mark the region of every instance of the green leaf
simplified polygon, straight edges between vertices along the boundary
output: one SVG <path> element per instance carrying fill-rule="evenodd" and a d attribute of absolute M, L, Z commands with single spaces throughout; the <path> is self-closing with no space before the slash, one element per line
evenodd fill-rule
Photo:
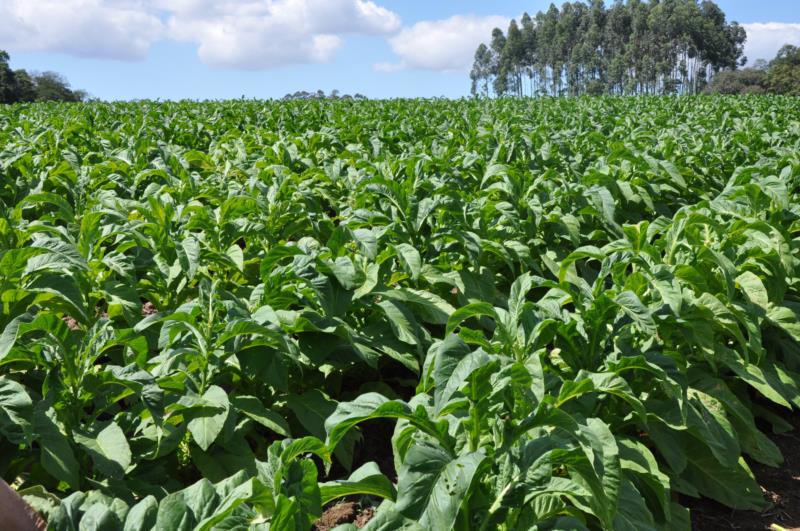
<path fill-rule="evenodd" d="M 470 348 L 461 338 L 454 334 L 446 335 L 444 340 L 432 346 L 429 350 L 429 357 L 432 357 L 431 362 L 433 366 L 433 379 L 432 383 L 435 388 L 434 395 L 435 404 L 444 404 L 442 397 L 448 382 L 459 362 L 470 354 Z"/>
<path fill-rule="evenodd" d="M 346 257 L 337 257 L 334 261 L 327 264 L 342 287 L 347 290 L 354 290 L 364 283 L 365 279 L 365 275 L 360 271 L 356 269 L 351 258 Z"/>
<path fill-rule="evenodd" d="M 613 299 L 622 309 L 639 327 L 644 332 L 650 334 L 654 334 L 657 329 L 651 313 L 647 307 L 640 301 L 636 294 L 630 291 L 623 291 Z"/>
<path fill-rule="evenodd" d="M 422 264 L 422 260 L 419 251 L 412 246 L 406 243 L 395 244 L 396 253 L 403 268 L 409 275 L 412 280 L 417 280 L 420 274 Z"/>
<path fill-rule="evenodd" d="M 508 303 L 508 311 L 516 322 L 518 322 L 522 314 L 526 301 L 526 297 L 532 286 L 532 279 L 530 274 L 526 273 L 515 280 L 512 284 L 510 291 Z"/>
<path fill-rule="evenodd" d="M 394 500 L 396 495 L 395 487 L 390 480 L 382 474 L 375 463 L 370 462 L 363 465 L 351 474 L 347 479 L 321 483 L 320 488 L 322 504 L 326 505 L 333 500 L 347 496 L 360 495 L 369 495 Z"/>
<path fill-rule="evenodd" d="M 66 483 L 74 489 L 79 488 L 79 472 L 80 468 L 67 437 L 62 431 L 57 422 L 56 413 L 46 400 L 38 403 L 35 408 L 33 418 L 33 426 L 34 436 L 39 442 L 40 447 L 41 463 L 45 470 L 57 479 Z"/>
<path fill-rule="evenodd" d="M 182 267 L 185 272 L 187 277 L 190 281 L 193 280 L 197 272 L 200 261 L 200 255 L 201 251 L 199 242 L 193 236 L 189 235 L 181 241 L 180 252 L 177 254 Z"/>
<path fill-rule="evenodd" d="M 283 448 L 280 457 L 282 462 L 287 462 L 292 460 L 301 455 L 308 454 L 314 454 L 321 458 L 325 461 L 329 461 L 329 448 L 321 441 L 315 437 L 304 437 L 292 441 Z"/>
<path fill-rule="evenodd" d="M 682 477 L 703 495 L 734 509 L 760 511 L 770 505 L 765 500 L 760 488 L 744 459 L 740 457 L 736 463 L 721 465 L 707 449 L 699 442 L 691 442 L 686 448 L 686 455 L 689 463 Z"/>
<path fill-rule="evenodd" d="M 470 452 L 453 459 L 449 453 L 440 448 L 425 444 L 416 444 L 409 449 L 399 475 L 396 510 L 407 518 L 419 521 L 421 526 L 428 529 L 453 529 L 462 504 L 471 493 L 473 484 L 480 468 L 487 461 L 483 452 Z"/>
<path fill-rule="evenodd" d="M 130 466 L 132 457 L 128 441 L 124 433 L 116 423 L 111 422 L 95 433 L 74 431 L 73 435 L 76 442 L 84 448 L 91 457 L 98 470 L 108 477 L 114 479 L 122 479 Z"/>
<path fill-rule="evenodd" d="M 156 521 L 155 529 L 166 529 L 178 531 L 189 531 L 193 529 L 195 525 L 195 521 L 194 516 L 183 498 L 183 492 L 179 491 L 168 495 L 159 503 Z"/>
<path fill-rule="evenodd" d="M 382 300 L 377 305 L 383 310 L 396 337 L 401 341 L 408 344 L 415 345 L 419 344 L 418 331 L 419 333 L 419 326 L 416 322 L 411 312 L 401 303 L 396 302 L 389 300 Z"/>
<path fill-rule="evenodd" d="M 270 521 L 270 529 L 276 529 L 280 530 L 287 529 L 297 529 L 298 525 L 296 517 L 300 510 L 299 503 L 293 498 L 288 498 L 283 495 L 278 495 L 275 510 Z"/>
<path fill-rule="evenodd" d="M 351 428 L 363 421 L 380 418 L 405 419 L 422 431 L 434 437 L 449 447 L 450 441 L 428 417 L 420 407 L 414 413 L 406 403 L 399 401 L 392 401 L 377 393 L 365 393 L 353 401 L 339 403 L 336 409 L 325 422 L 325 427 L 327 434 L 327 445 L 332 449 L 338 444 Z"/>
<path fill-rule="evenodd" d="M 17 382 L 5 377 L 0 377 L 0 434 L 12 443 L 19 444 L 30 439 L 32 429 L 30 421 L 33 414 L 33 403 L 26 388 Z"/>
<path fill-rule="evenodd" d="M 257 397 L 240 395 L 232 398 L 231 403 L 235 410 L 239 411 L 260 424 L 276 433 L 285 437 L 291 437 L 289 426 L 285 419 L 276 413 L 264 407 L 260 400 Z"/>
<path fill-rule="evenodd" d="M 117 531 L 123 525 L 119 518 L 110 508 L 105 506 L 101 503 L 96 503 L 87 508 L 81 519 L 79 527 L 79 531 Z"/>
<path fill-rule="evenodd" d="M 244 258 L 243 251 L 237 244 L 233 244 L 226 250 L 226 254 L 238 271 L 243 272 L 244 270 Z"/>
<path fill-rule="evenodd" d="M 229 412 L 230 405 L 227 394 L 224 390 L 213 384 L 202 396 L 202 401 L 203 405 L 213 408 L 219 412 L 213 413 L 201 412 L 200 416 L 198 416 L 190 420 L 187 427 L 193 438 L 198 445 L 203 451 L 207 451 L 210 446 L 216 439 L 220 433 L 224 425 Z"/>
<path fill-rule="evenodd" d="M 21 326 L 34 320 L 34 315 L 26 313 L 16 317 L 7 324 L 0 336 L 0 361 L 2 361 L 10 352 L 16 343 L 19 332 Z"/>
<path fill-rule="evenodd" d="M 67 304 L 69 311 L 74 312 L 76 318 L 85 322 L 87 318 L 84 299 L 81 289 L 74 276 L 61 272 L 55 272 L 47 271 L 36 275 L 24 285 L 25 289 L 35 292 L 49 293 L 57 297 Z"/>
<path fill-rule="evenodd" d="M 485 302 L 474 302 L 457 309 L 448 319 L 445 333 L 449 335 L 464 321 L 468 319 L 483 316 L 488 316 L 497 321 L 497 314 L 494 307 L 490 304 Z"/>
<path fill-rule="evenodd" d="M 424 322 L 442 325 L 447 323 L 449 317 L 456 310 L 447 301 L 432 293 L 425 291 L 406 288 L 392 289 L 394 290 L 376 291 L 374 294 L 383 298 L 403 303 L 412 309 L 415 316 Z"/>
<path fill-rule="evenodd" d="M 151 495 L 146 497 L 133 506 L 128 513 L 124 523 L 124 531 L 147 531 L 153 529 L 156 523 L 158 511 L 158 501 Z"/>
<path fill-rule="evenodd" d="M 622 478 L 618 445 L 607 424 L 599 419 L 591 418 L 586 420 L 586 425 L 580 426 L 581 434 L 580 440 L 585 454 L 592 468 L 592 474 L 578 463 L 573 465 L 573 480 L 581 484 L 591 492 L 589 503 L 595 513 L 601 520 L 607 528 L 614 527 L 612 523 L 617 510 L 621 482 Z"/>
<path fill-rule="evenodd" d="M 736 283 L 752 303 L 766 310 L 769 308 L 769 295 L 762 281 L 753 272 L 747 271 L 736 277 Z"/>
<path fill-rule="evenodd" d="M 627 480 L 623 480 L 620 492 L 619 507 L 614 520 L 614 525 L 613 529 L 616 531 L 658 531 L 653 516 L 648 509 L 642 496 L 633 484 Z"/>

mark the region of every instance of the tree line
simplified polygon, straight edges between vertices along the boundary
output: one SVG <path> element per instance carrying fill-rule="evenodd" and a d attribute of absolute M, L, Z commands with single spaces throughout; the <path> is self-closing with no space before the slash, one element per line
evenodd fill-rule
<path fill-rule="evenodd" d="M 23 69 L 13 70 L 10 66 L 10 56 L 6 51 L 0 50 L 0 103 L 30 102 L 55 100 L 60 101 L 81 101 L 87 98 L 87 93 L 82 90 L 73 90 L 63 76 L 55 72 L 30 73 Z"/>
<path fill-rule="evenodd" d="M 481 44 L 476 51 L 471 76 L 473 95 L 511 95 L 656 94 L 694 94 L 702 91 L 716 72 L 727 69 L 734 70 L 747 62 L 742 52 L 747 32 L 736 22 L 727 22 L 725 13 L 711 0 L 617 0 L 608 7 L 603 0 L 565 2 L 559 9 L 554 4 L 532 17 L 525 12 L 519 22 L 512 20 L 506 32 L 495 27 L 488 44 Z"/>
<path fill-rule="evenodd" d="M 343 94 L 337 89 L 333 89 L 327 96 L 323 90 L 319 89 L 315 92 L 299 91 L 292 93 L 288 93 L 281 99 L 285 101 L 294 100 L 321 100 L 325 99 L 338 100 L 365 100 L 369 98 L 359 93 L 353 95 L 347 94 Z"/>
<path fill-rule="evenodd" d="M 750 68 L 719 72 L 706 89 L 706 93 L 733 94 L 764 94 L 768 93 L 800 96 L 800 46 L 786 45 L 780 49 L 775 58 L 770 61 L 759 59 Z"/>

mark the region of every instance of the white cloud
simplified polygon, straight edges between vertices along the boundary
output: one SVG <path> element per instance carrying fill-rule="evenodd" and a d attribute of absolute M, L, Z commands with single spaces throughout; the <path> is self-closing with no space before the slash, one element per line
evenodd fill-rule
<path fill-rule="evenodd" d="M 396 14 L 367 0 L 246 0 L 240 1 L 180 0 L 178 8 L 174 8 L 168 24 L 170 37 L 179 40 L 197 43 L 199 57 L 211 66 L 259 69 L 297 63 L 330 61 L 342 43 L 341 34 L 382 35 L 396 31 L 400 25 L 400 19 Z M 166 7 L 173 3 L 159 0 Z"/>
<path fill-rule="evenodd" d="M 212 66 L 248 69 L 263 69 L 287 64 L 325 62 L 332 59 L 347 34 L 388 35 L 400 30 L 401 20 L 395 13 L 369 0 L 0 0 L 0 47 L 12 51 L 52 51 L 82 56 L 130 60 L 143 59 L 154 42 L 165 39 L 195 43 L 202 61 Z"/>
<path fill-rule="evenodd" d="M 505 29 L 511 20 L 507 17 L 493 16 L 456 15 L 446 19 L 433 21 L 422 21 L 403 29 L 396 35 L 389 39 L 390 46 L 400 60 L 398 63 L 380 63 L 373 66 L 376 70 L 386 72 L 402 69 L 416 69 L 440 71 L 468 71 L 472 64 L 474 53 L 479 44 L 489 39 L 493 28 L 498 27 Z"/>
<path fill-rule="evenodd" d="M 77 56 L 135 60 L 144 58 L 152 44 L 163 35 L 163 24 L 159 18 L 146 10 L 145 6 L 141 1 L 127 0 L 1 0 L 0 5 L 0 46 L 11 51 L 33 52 L 50 51 L 61 52 Z"/>
<path fill-rule="evenodd" d="M 770 22 L 768 23 L 752 23 L 742 24 L 748 34 L 744 52 L 750 64 L 759 59 L 772 60 L 780 48 L 786 44 L 800 45 L 800 23 L 786 23 Z"/>

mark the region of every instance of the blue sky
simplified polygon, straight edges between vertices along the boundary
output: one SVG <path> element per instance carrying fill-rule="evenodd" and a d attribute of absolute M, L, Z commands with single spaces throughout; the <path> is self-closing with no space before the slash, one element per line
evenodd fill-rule
<path fill-rule="evenodd" d="M 464 96 L 470 87 L 467 70 L 476 45 L 487 38 L 491 28 L 523 13 L 546 9 L 550 2 L 535 0 L 157 0 L 0 0 L 0 48 L 11 52 L 13 67 L 39 71 L 54 70 L 65 75 L 73 85 L 103 99 L 258 98 L 280 97 L 296 90 L 339 90 L 344 93 L 363 93 L 370 97 Z M 749 40 L 746 51 L 749 59 L 770 58 L 783 43 L 800 44 L 800 0 L 717 0 L 730 19 L 747 25 Z"/>

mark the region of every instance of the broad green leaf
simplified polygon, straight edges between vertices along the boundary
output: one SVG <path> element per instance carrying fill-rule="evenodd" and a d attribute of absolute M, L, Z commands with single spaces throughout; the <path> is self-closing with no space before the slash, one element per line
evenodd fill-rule
<path fill-rule="evenodd" d="M 148 496 L 132 506 L 124 522 L 124 531 L 146 531 L 155 527 L 158 511 L 158 501 L 152 496 Z"/>
<path fill-rule="evenodd" d="M 396 302 L 389 300 L 381 300 L 378 304 L 385 314 L 392 329 L 395 335 L 400 341 L 413 345 L 419 344 L 418 332 L 419 326 L 416 322 L 411 312 L 401 303 Z"/>
<path fill-rule="evenodd" d="M 396 495 L 395 487 L 388 478 L 383 475 L 375 463 L 370 462 L 361 466 L 345 480 L 337 480 L 320 484 L 322 504 L 326 505 L 332 500 L 348 496 L 359 495 L 369 495 L 394 500 Z"/>
<path fill-rule="evenodd" d="M 437 529 L 452 529 L 458 516 L 461 505 L 471 493 L 473 482 L 486 457 L 480 452 L 467 453 L 454 459 L 445 451 L 440 448 L 428 445 L 419 444 L 411 447 L 399 472 L 396 510 L 409 519 L 418 520 L 424 528 Z"/>
<path fill-rule="evenodd" d="M 450 441 L 428 417 L 420 407 L 413 412 L 408 404 L 396 400 L 392 401 L 377 393 L 367 393 L 360 396 L 355 401 L 339 403 L 336 409 L 325 422 L 325 427 L 327 434 L 327 445 L 333 449 L 343 438 L 350 429 L 360 423 L 371 419 L 384 418 L 404 419 L 422 431 L 434 437 L 444 444 L 449 445 Z"/>
<path fill-rule="evenodd" d="M 206 451 L 216 439 L 221 431 L 228 415 L 230 406 L 227 394 L 224 390 L 217 386 L 213 385 L 202 395 L 202 404 L 215 409 L 216 413 L 203 413 L 189 421 L 187 427 L 194 440 L 203 451 Z"/>
<path fill-rule="evenodd" d="M 616 296 L 614 300 L 622 309 L 638 326 L 645 333 L 653 334 L 656 330 L 656 326 L 651 313 L 648 308 L 644 305 L 634 293 L 630 291 L 625 291 Z"/>
<path fill-rule="evenodd" d="M 743 273 L 736 278 L 736 283 L 752 303 L 766 310 L 769 306 L 769 295 L 763 283 L 754 273 L 748 271 Z"/>
<path fill-rule="evenodd" d="M 283 417 L 272 411 L 265 408 L 258 398 L 251 396 L 236 396 L 231 399 L 231 404 L 235 410 L 243 413 L 263 426 L 285 437 L 291 437 L 289 426 Z"/>
<path fill-rule="evenodd" d="M 36 405 L 33 416 L 33 427 L 34 437 L 39 441 L 41 456 L 41 463 L 45 470 L 57 479 L 68 484 L 73 488 L 78 489 L 80 482 L 79 477 L 80 467 L 69 441 L 58 424 L 55 411 L 46 400 Z"/>
<path fill-rule="evenodd" d="M 13 380 L 6 377 L 0 377 L 0 434 L 10 442 L 19 444 L 31 438 L 31 419 L 33 415 L 33 402 L 25 387 Z"/>
<path fill-rule="evenodd" d="M 132 458 L 131 451 L 125 434 L 116 423 L 111 422 L 97 432 L 74 432 L 74 440 L 84 448 L 91 457 L 98 470 L 108 477 L 114 479 L 122 479 L 131 464 Z"/>
<path fill-rule="evenodd" d="M 406 243 L 401 243 L 394 246 L 396 251 L 396 252 L 402 266 L 413 280 L 417 280 L 420 274 L 422 263 L 419 251 L 412 246 Z"/>
<path fill-rule="evenodd" d="M 447 322 L 446 334 L 450 334 L 465 320 L 482 316 L 487 316 L 497 320 L 497 314 L 494 307 L 490 304 L 483 302 L 474 302 L 457 309 L 450 317 Z"/>

